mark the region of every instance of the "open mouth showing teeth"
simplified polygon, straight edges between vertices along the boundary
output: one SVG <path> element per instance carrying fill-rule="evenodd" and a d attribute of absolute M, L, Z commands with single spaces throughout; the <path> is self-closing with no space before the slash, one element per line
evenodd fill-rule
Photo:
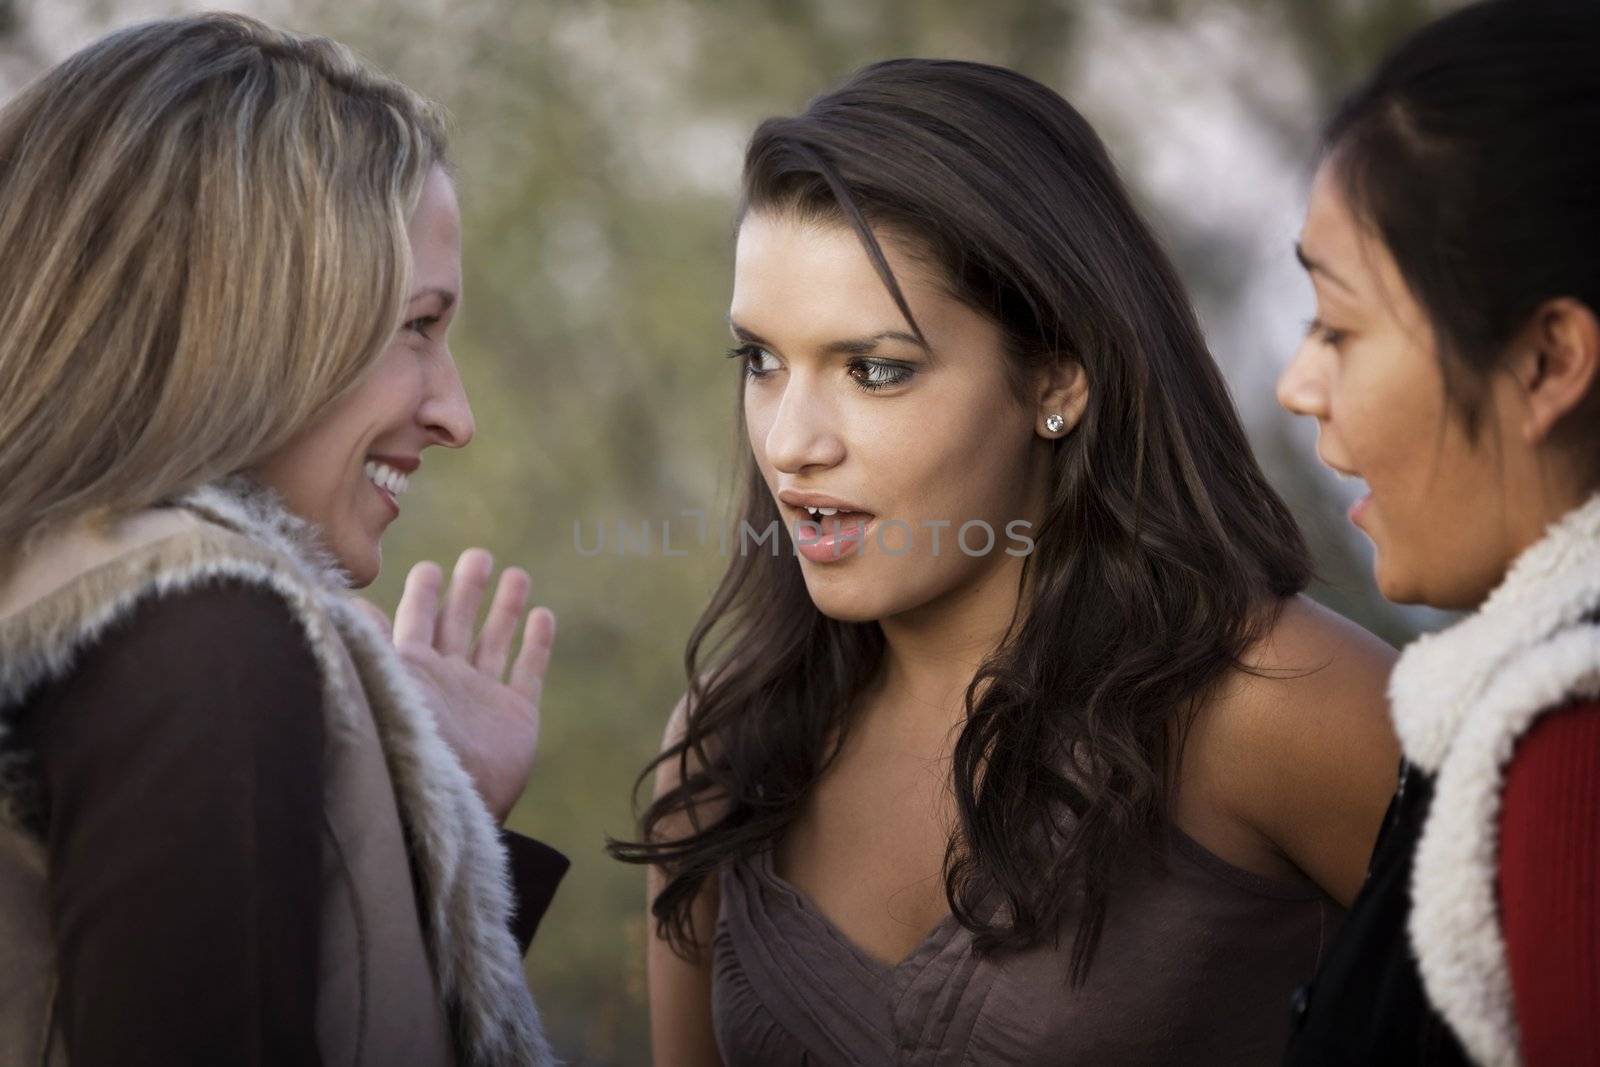
<path fill-rule="evenodd" d="M 803 506 L 799 509 L 806 517 L 797 524 L 796 537 L 803 544 L 818 544 L 826 542 L 862 540 L 873 517 L 870 513 L 846 510 L 835 507 L 821 507 Z"/>
<path fill-rule="evenodd" d="M 805 506 L 801 508 L 810 522 L 833 528 L 864 524 L 872 520 L 872 515 L 864 512 L 846 510 L 835 507 L 817 507 Z"/>
<path fill-rule="evenodd" d="M 368 460 L 364 466 L 364 473 L 369 481 L 395 496 L 403 494 L 409 488 L 409 476 L 385 464 Z"/>

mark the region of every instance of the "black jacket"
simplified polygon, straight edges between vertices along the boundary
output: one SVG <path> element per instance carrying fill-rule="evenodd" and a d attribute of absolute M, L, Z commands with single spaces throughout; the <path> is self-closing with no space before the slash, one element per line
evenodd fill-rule
<path fill-rule="evenodd" d="M 1448 1025 L 1428 1001 L 1408 933 L 1414 852 L 1433 799 L 1433 780 L 1407 763 L 1401 769 L 1400 785 L 1386 816 L 1366 881 L 1315 979 L 1296 992 L 1292 1006 L 1293 1030 L 1285 1063 L 1290 1067 L 1413 1065 L 1417 1067 L 1450 1067 L 1472 1063 Z"/>

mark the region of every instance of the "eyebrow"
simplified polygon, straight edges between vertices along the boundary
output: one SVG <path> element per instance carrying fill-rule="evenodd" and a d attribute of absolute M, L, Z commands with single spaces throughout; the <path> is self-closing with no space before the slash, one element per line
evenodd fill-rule
<path fill-rule="evenodd" d="M 1296 258 L 1303 268 L 1309 273 L 1318 273 L 1326 277 L 1331 281 L 1355 296 L 1355 290 L 1350 284 L 1330 269 L 1323 263 L 1308 256 L 1300 243 L 1296 242 L 1294 249 Z"/>
<path fill-rule="evenodd" d="M 453 306 L 457 299 L 455 292 L 439 287 L 428 287 L 417 291 L 411 295 L 407 301 L 408 305 L 429 296 L 436 296 L 442 301 L 442 310 L 447 310 Z"/>
<path fill-rule="evenodd" d="M 836 340 L 823 345 L 821 351 L 831 355 L 863 355 L 874 351 L 883 341 L 897 341 L 909 344 L 932 354 L 927 345 L 910 333 L 900 330 L 885 330 L 864 337 Z M 730 316 L 727 320 L 732 331 L 740 341 L 765 347 L 774 347 L 759 335 L 735 322 Z"/>

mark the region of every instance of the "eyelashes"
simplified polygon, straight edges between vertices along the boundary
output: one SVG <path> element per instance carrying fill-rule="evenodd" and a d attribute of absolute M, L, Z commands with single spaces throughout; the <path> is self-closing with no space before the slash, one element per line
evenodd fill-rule
<path fill-rule="evenodd" d="M 1327 326 L 1320 318 L 1314 318 L 1307 321 L 1305 328 L 1306 336 L 1315 336 L 1317 340 L 1324 344 L 1336 349 L 1349 336 L 1346 331 Z"/>
<path fill-rule="evenodd" d="M 903 384 L 911 378 L 915 372 L 905 365 L 892 362 L 858 358 L 850 361 L 847 367 L 847 372 L 860 387 L 870 392 Z"/>
<path fill-rule="evenodd" d="M 728 358 L 740 361 L 746 377 L 754 379 L 764 379 L 777 368 L 761 366 L 768 359 L 776 360 L 769 352 L 757 345 L 746 344 L 730 348 L 726 353 Z"/>
<path fill-rule="evenodd" d="M 846 365 L 846 372 L 860 389 L 867 392 L 874 392 L 906 383 L 917 373 L 912 367 L 899 362 L 854 356 Z M 766 349 L 754 344 L 745 344 L 729 349 L 726 357 L 740 361 L 746 378 L 757 381 L 764 380 L 778 369 L 776 357 Z"/>

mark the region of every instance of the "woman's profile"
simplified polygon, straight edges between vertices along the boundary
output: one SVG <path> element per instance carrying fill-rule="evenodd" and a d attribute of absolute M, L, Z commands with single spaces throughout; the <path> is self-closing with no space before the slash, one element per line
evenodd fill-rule
<path fill-rule="evenodd" d="M 487 552 L 464 553 L 442 607 L 438 567 L 414 568 L 390 636 L 347 592 L 378 574 L 382 539 L 427 448 L 465 446 L 475 428 L 445 335 L 460 299 L 460 224 L 439 110 L 330 40 L 278 32 L 243 16 L 209 15 L 134 26 L 93 44 L 43 75 L 0 112 L 0 546 L 0 1061 L 21 1064 L 541 1064 L 552 1058 L 521 969 L 521 951 L 566 862 L 532 841 L 503 841 L 497 826 L 527 778 L 554 621 L 546 610 L 528 614 L 522 651 L 511 657 L 529 590 L 527 573 L 508 569 L 475 642 L 473 621 L 491 575 Z"/>
<path fill-rule="evenodd" d="M 1284 405 L 1318 421 L 1318 453 L 1328 466 L 1365 484 L 1350 518 L 1374 543 L 1376 585 L 1388 599 L 1464 612 L 1463 618 L 1403 650 L 1389 691 L 1406 767 L 1360 900 L 1299 1004 L 1288 1064 L 1596 1064 L 1600 1054 L 1600 568 L 1600 264 L 1593 250 L 1600 214 L 1595 128 L 1600 116 L 1600 7 L 1581 0 L 1499 0 L 1470 5 L 1423 28 L 1395 48 L 1330 119 L 1297 248 L 1316 295 L 1316 317 L 1278 386 Z"/>

